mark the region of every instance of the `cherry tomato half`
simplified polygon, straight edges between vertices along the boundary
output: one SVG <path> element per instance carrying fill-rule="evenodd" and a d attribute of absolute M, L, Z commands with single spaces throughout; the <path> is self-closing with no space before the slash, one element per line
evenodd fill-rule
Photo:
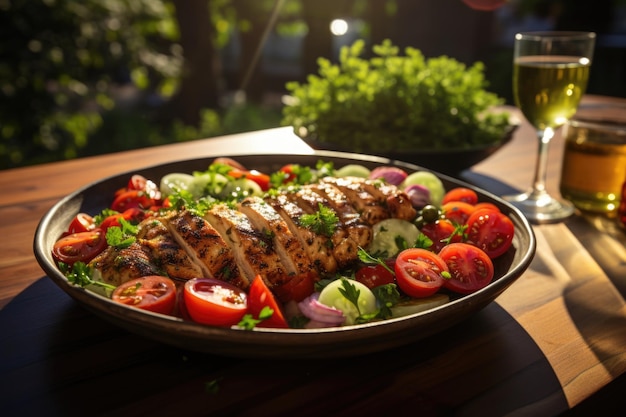
<path fill-rule="evenodd" d="M 111 205 L 111 209 L 119 212 L 123 212 L 128 209 L 133 208 L 137 208 L 146 209 L 156 204 L 156 200 L 150 197 L 150 196 L 146 191 L 140 190 L 128 190 L 121 193 L 116 197 Z"/>
<path fill-rule="evenodd" d="M 71 222 L 68 230 L 68 234 L 71 234 L 85 232 L 93 230 L 97 227 L 94 222 L 94 218 L 88 214 L 84 213 L 78 213 Z"/>
<path fill-rule="evenodd" d="M 151 199 L 158 200 L 162 197 L 158 186 L 152 181 L 139 174 L 135 174 L 131 176 L 127 185 L 127 190 L 133 190 L 142 191 L 146 193 Z"/>
<path fill-rule="evenodd" d="M 112 294 L 112 299 L 116 302 L 141 309 L 163 314 L 171 315 L 173 313 L 176 301 L 176 287 L 173 281 L 167 277 L 154 275 L 137 278 L 126 282 L 117 287 Z"/>
<path fill-rule="evenodd" d="M 270 176 L 255 170 L 246 171 L 242 171 L 238 169 L 234 168 L 226 174 L 234 179 L 245 178 L 253 181 L 264 191 L 269 190 L 270 184 Z"/>
<path fill-rule="evenodd" d="M 272 288 L 273 292 L 279 300 L 283 302 L 294 301 L 299 302 L 303 300 L 314 292 L 314 287 L 315 283 L 318 279 L 318 275 L 313 272 L 306 272 L 292 276 L 283 284 Z"/>
<path fill-rule="evenodd" d="M 90 231 L 75 233 L 65 236 L 56 241 L 52 250 L 52 254 L 56 261 L 65 263 L 71 265 L 78 261 L 87 263 L 106 248 L 107 244 L 104 233 L 101 229 L 98 228 Z"/>
<path fill-rule="evenodd" d="M 421 232 L 427 236 L 433 243 L 428 249 L 438 253 L 447 243 L 458 242 L 462 240 L 462 235 L 451 221 L 445 219 L 441 219 L 433 223 L 427 223 L 422 226 Z"/>
<path fill-rule="evenodd" d="M 472 245 L 464 243 L 453 243 L 444 247 L 439 254 L 446 264 L 450 273 L 451 277 L 444 280 L 444 286 L 452 291 L 463 294 L 468 294 L 476 291 L 486 286 L 492 281 L 494 274 L 494 267 L 492 261 L 484 251 Z"/>
<path fill-rule="evenodd" d="M 442 205 L 452 201 L 461 201 L 473 205 L 478 202 L 478 197 L 477 193 L 473 190 L 468 188 L 462 187 L 457 187 L 448 191 L 444 196 L 442 201 Z"/>
<path fill-rule="evenodd" d="M 428 250 L 419 248 L 410 248 L 399 253 L 396 259 L 395 270 L 397 283 L 401 290 L 408 295 L 416 298 L 427 297 L 435 293 L 442 287 L 444 280 L 441 273 L 449 271 L 446 263 L 436 254 Z"/>
<path fill-rule="evenodd" d="M 132 223 L 138 223 L 146 217 L 145 212 L 140 209 L 136 207 L 134 208 L 130 208 L 126 210 L 122 213 L 113 214 L 107 217 L 101 222 L 100 227 L 104 232 L 110 227 L 117 226 L 117 227 L 121 226 L 119 219 L 123 218 L 123 219 Z"/>
<path fill-rule="evenodd" d="M 276 301 L 272 293 L 260 276 L 256 276 L 250 287 L 248 295 L 248 312 L 256 319 L 258 319 L 262 309 L 267 306 L 273 310 L 271 317 L 260 322 L 256 327 L 279 328 L 287 328 L 289 327 L 282 311 L 281 307 Z"/>
<path fill-rule="evenodd" d="M 489 209 L 481 209 L 475 211 L 469 218 L 467 222 L 467 237 L 466 242 L 475 246 L 485 251 L 490 258 L 495 258 L 505 253 L 511 245 L 514 235 L 514 225 L 508 216 L 498 211 L 494 211 Z"/>
<path fill-rule="evenodd" d="M 199 323 L 218 326 L 231 326 L 239 323 L 247 311 L 247 295 L 243 290 L 222 281 L 208 278 L 194 278 L 185 282 L 183 297 L 187 313 L 195 321 Z"/>
<path fill-rule="evenodd" d="M 464 225 L 469 217 L 475 210 L 475 206 L 471 204 L 467 203 L 463 201 L 451 201 L 442 205 L 441 209 L 445 217 L 445 218 L 458 225 Z"/>
<path fill-rule="evenodd" d="M 383 285 L 395 283 L 395 275 L 390 271 L 381 265 L 368 265 L 358 269 L 355 274 L 355 279 L 371 289 L 381 285 Z M 391 269 L 393 269 L 395 265 L 391 264 Z"/>

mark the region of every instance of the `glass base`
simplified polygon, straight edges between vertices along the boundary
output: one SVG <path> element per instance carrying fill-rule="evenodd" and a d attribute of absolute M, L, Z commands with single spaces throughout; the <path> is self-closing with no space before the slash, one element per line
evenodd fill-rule
<path fill-rule="evenodd" d="M 502 198 L 520 210 L 529 221 L 533 223 L 554 223 L 559 222 L 571 216 L 575 211 L 573 204 L 568 201 L 556 199 L 545 193 L 538 194 L 531 192 L 521 194 L 504 196 Z"/>

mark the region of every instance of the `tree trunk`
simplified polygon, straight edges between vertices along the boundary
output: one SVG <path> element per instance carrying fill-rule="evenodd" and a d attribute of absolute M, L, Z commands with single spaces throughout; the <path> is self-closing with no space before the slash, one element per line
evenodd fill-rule
<path fill-rule="evenodd" d="M 214 44 L 214 34 L 215 30 L 210 20 L 209 0 L 173 0 L 176 10 L 176 15 L 178 22 L 185 61 L 179 90 L 163 110 L 168 119 L 177 119 L 187 124 L 197 126 L 200 120 L 200 111 L 205 108 L 217 108 L 219 104 L 219 97 L 218 80 L 221 73 L 220 68 L 220 59 Z"/>

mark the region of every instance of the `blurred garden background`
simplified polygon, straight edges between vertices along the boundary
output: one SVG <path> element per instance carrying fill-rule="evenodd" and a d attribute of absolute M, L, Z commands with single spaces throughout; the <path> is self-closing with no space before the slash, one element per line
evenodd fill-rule
<path fill-rule="evenodd" d="M 626 0 L 508 0 L 492 11 L 476 10 L 471 3 L 500 3 L 504 0 L 63 0 L 0 0 L 0 170 L 16 167 L 272 127 L 281 126 L 283 97 L 287 81 L 305 81 L 307 74 L 316 73 L 319 56 L 335 60 L 341 47 L 363 38 L 370 46 L 388 39 L 400 47 L 417 47 L 428 57 L 446 55 L 468 64 L 483 61 L 490 89 L 512 104 L 510 87 L 513 34 L 520 30 L 595 30 L 599 35 L 588 93 L 626 97 Z"/>

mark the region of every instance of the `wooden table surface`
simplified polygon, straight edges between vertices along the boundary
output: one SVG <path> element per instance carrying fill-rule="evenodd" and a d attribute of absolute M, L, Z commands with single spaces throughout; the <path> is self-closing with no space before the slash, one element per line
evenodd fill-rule
<path fill-rule="evenodd" d="M 0 415 L 258 415 L 386 415 L 403 410 L 426 416 L 459 415 L 482 416 L 516 415 L 549 416 L 581 408 L 598 390 L 605 390 L 626 371 L 626 236 L 612 220 L 577 215 L 559 224 L 533 226 L 538 243 L 535 259 L 522 277 L 486 308 L 451 329 L 416 343 L 388 351 L 354 358 L 297 361 L 235 359 L 191 352 L 153 342 L 115 327 L 83 309 L 45 276 L 34 258 L 32 247 L 35 228 L 46 211 L 63 196 L 95 180 L 139 167 L 182 159 L 227 154 L 270 153 L 312 153 L 311 149 L 292 134 L 287 127 L 17 169 L 0 171 L 0 347 Z M 497 194 L 526 188 L 531 182 L 536 146 L 533 129 L 524 123 L 510 143 L 484 162 L 463 173 L 461 178 Z M 548 190 L 557 194 L 563 139 L 557 134 L 551 147 Z M 613 404 L 625 405 L 624 396 L 610 397 Z M 611 100 L 599 97 L 586 97 L 586 102 Z"/>

